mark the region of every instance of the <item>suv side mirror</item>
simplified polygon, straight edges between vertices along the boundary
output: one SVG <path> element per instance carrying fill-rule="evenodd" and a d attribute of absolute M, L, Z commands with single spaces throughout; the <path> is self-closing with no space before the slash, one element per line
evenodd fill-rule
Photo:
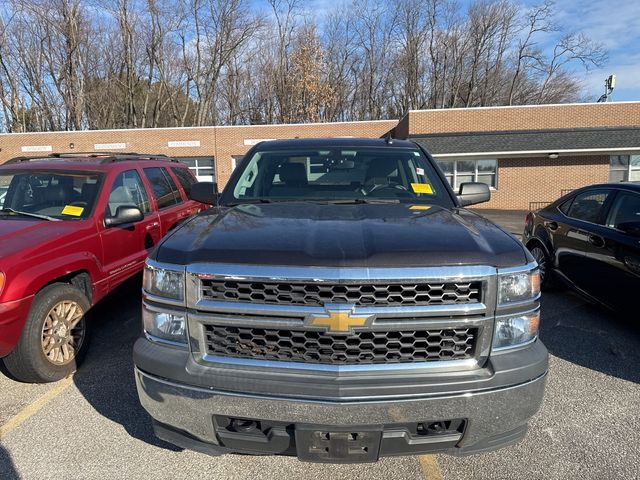
<path fill-rule="evenodd" d="M 640 237 L 640 221 L 632 221 L 628 222 L 619 223 L 616 228 L 631 236 L 636 237 Z"/>
<path fill-rule="evenodd" d="M 190 192 L 188 196 L 191 200 L 206 204 L 215 206 L 217 203 L 217 184 L 213 182 L 197 182 L 193 184 L 192 183 Z"/>
<path fill-rule="evenodd" d="M 140 221 L 144 219 L 144 214 L 138 207 L 125 205 L 122 205 L 117 207 L 115 216 L 111 217 L 106 217 L 104 220 L 104 225 L 108 228 L 121 225 L 135 223 Z"/>
<path fill-rule="evenodd" d="M 459 192 L 457 196 L 461 206 L 465 206 L 477 204 L 489 201 L 490 199 L 490 190 L 487 184 L 479 182 L 468 182 L 460 184 Z"/>

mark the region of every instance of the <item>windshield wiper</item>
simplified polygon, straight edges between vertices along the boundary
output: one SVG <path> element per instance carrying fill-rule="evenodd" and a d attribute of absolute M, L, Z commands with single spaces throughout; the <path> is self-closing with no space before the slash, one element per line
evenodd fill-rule
<path fill-rule="evenodd" d="M 400 199 L 384 198 L 374 198 L 370 199 L 366 198 L 355 198 L 353 199 L 345 199 L 331 200 L 327 200 L 326 203 L 333 204 L 396 204 L 400 203 Z"/>
<path fill-rule="evenodd" d="M 33 213 L 16 210 L 12 208 L 7 207 L 0 210 L 1 213 L 12 213 L 25 216 L 51 221 L 61 221 L 61 220 L 50 216 Z"/>
<path fill-rule="evenodd" d="M 245 199 L 240 201 L 228 203 L 220 206 L 226 206 L 231 207 L 245 204 L 249 204 L 274 203 L 274 201 L 269 199 L 263 198 L 258 198 L 256 199 Z"/>
<path fill-rule="evenodd" d="M 322 200 L 310 199 L 276 199 L 260 198 L 255 199 L 248 199 L 236 202 L 228 203 L 223 206 L 231 207 L 246 204 L 257 204 L 280 203 L 327 203 Z"/>
<path fill-rule="evenodd" d="M 225 204 L 230 207 L 246 204 L 278 203 L 304 203 L 327 204 L 396 204 L 400 203 L 400 199 L 384 198 L 373 198 L 369 199 L 365 198 L 341 199 L 332 200 L 328 199 L 309 198 L 309 199 L 302 198 L 296 199 L 276 199 L 258 198 L 256 199 L 247 199 L 242 201 Z"/>

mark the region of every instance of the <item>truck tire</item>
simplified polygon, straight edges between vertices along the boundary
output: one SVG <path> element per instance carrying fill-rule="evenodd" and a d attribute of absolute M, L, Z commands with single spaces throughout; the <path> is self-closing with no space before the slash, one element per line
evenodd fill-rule
<path fill-rule="evenodd" d="M 44 288 L 35 297 L 17 346 L 3 361 L 10 374 L 20 381 L 34 383 L 45 383 L 57 381 L 72 374 L 85 356 L 89 341 L 89 333 L 87 315 L 91 306 L 86 296 L 77 288 L 69 284 L 55 283 Z"/>

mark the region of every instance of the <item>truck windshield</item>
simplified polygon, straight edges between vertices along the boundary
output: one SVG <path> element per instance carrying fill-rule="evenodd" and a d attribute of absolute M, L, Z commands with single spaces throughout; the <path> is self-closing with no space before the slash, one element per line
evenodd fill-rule
<path fill-rule="evenodd" d="M 94 206 L 102 179 L 102 175 L 98 173 L 91 173 L 64 171 L 31 171 L 6 171 L 0 172 L 0 209 L 4 219 L 8 216 L 19 216 L 20 213 L 44 216 L 62 220 L 74 220 L 88 218 Z"/>
<path fill-rule="evenodd" d="M 419 149 L 394 147 L 390 148 L 378 147 L 360 148 L 290 149 L 256 151 L 247 162 L 242 163 L 242 170 L 236 182 L 227 189 L 223 198 L 224 203 L 251 201 L 282 201 L 373 202 L 385 201 L 415 203 L 431 203 L 452 206 L 453 202 L 433 166 Z"/>

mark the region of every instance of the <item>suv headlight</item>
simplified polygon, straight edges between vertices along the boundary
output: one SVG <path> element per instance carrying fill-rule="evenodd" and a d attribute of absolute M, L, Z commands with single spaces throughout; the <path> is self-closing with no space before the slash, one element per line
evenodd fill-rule
<path fill-rule="evenodd" d="M 536 298 L 540 292 L 540 278 L 539 271 L 536 267 L 534 270 L 508 274 L 499 275 L 498 294 L 498 305 L 504 305 L 527 301 Z"/>
<path fill-rule="evenodd" d="M 540 319 L 540 313 L 538 309 L 534 312 L 530 312 L 525 314 L 517 314 L 513 316 L 503 317 L 498 317 L 496 320 L 493 342 L 493 349 L 501 349 L 520 346 L 534 340 L 538 335 Z"/>
<path fill-rule="evenodd" d="M 143 288 L 148 294 L 181 302 L 184 301 L 185 283 L 185 275 L 184 271 L 171 270 L 160 268 L 147 264 L 145 267 L 143 277 Z"/>

